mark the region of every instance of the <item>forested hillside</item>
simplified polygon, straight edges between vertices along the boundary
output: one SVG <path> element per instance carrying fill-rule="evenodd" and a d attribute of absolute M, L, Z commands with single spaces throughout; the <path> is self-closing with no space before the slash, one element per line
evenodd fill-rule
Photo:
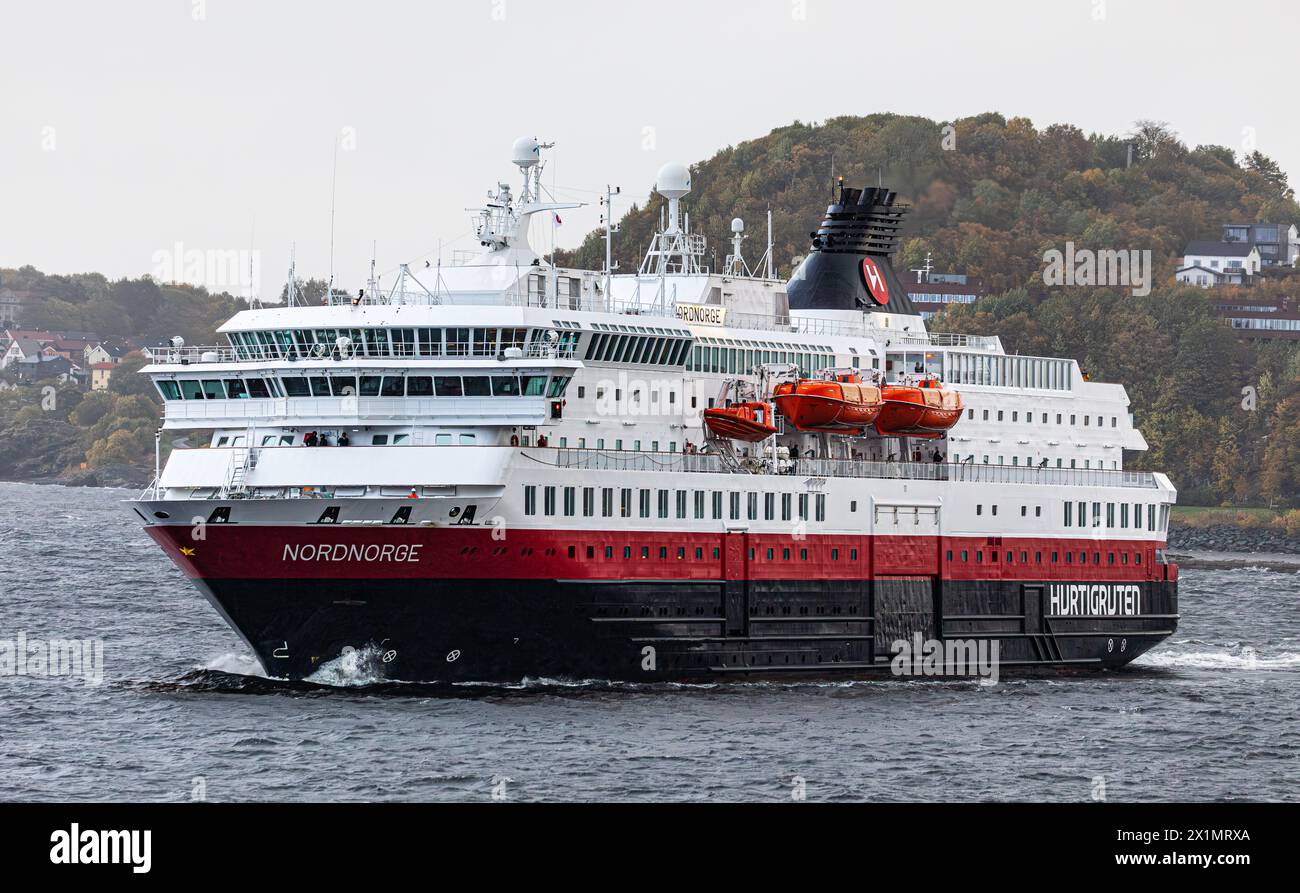
<path fill-rule="evenodd" d="M 995 291 L 1041 283 L 1043 252 L 1071 240 L 1080 248 L 1150 249 L 1158 264 L 1157 283 L 1173 271 L 1167 264 L 1190 239 L 1214 236 L 1223 221 L 1300 222 L 1300 209 L 1278 165 L 1258 152 L 1239 160 L 1231 149 L 1212 145 L 1189 149 L 1164 125 L 1141 121 L 1129 135 L 1086 135 L 1074 126 L 1058 124 L 1038 130 L 1030 121 L 991 113 L 947 123 L 892 114 L 834 118 L 818 126 L 796 123 L 724 150 L 693 166 L 693 191 L 684 201 L 694 232 L 703 233 L 724 257 L 731 218 L 742 216 L 750 233 L 745 252 L 752 261 L 762 254 L 766 211 L 773 211 L 775 254 L 779 274 L 789 275 L 792 259 L 803 254 L 829 200 L 834 174 L 855 185 L 887 184 L 913 206 L 897 268 L 917 267 L 930 249 L 941 269 L 954 268 L 981 278 Z M 658 221 L 661 199 L 654 197 L 627 212 L 613 247 L 624 271 L 635 267 Z M 581 267 L 600 268 L 604 259 L 603 231 L 594 231 L 577 250 L 556 258 Z M 1129 145 L 1133 145 L 1133 166 L 1127 167 Z"/>
<path fill-rule="evenodd" d="M 204 288 L 183 283 L 157 283 L 147 276 L 111 282 L 99 273 L 64 275 L 44 274 L 29 265 L 16 270 L 0 268 L 0 280 L 6 288 L 26 295 L 20 321 L 24 329 L 37 330 L 89 332 L 104 338 L 135 336 L 152 343 L 160 343 L 179 334 L 190 344 L 212 344 L 217 343 L 216 328 L 236 312 L 246 308 L 246 302 L 225 293 L 210 293 Z"/>
<path fill-rule="evenodd" d="M 0 479 L 69 479 L 91 483 L 140 484 L 151 472 L 161 402 L 146 377 L 135 375 L 144 360 L 130 356 L 115 370 L 108 390 L 87 393 L 84 387 L 52 381 L 19 381 L 10 369 L 0 376 Z M 180 334 L 189 344 L 214 344 L 216 327 L 247 305 L 243 300 L 184 284 L 160 284 L 147 277 L 111 282 L 100 274 L 48 275 L 29 267 L 0 270 L 0 284 L 24 296 L 20 322 L 23 329 L 93 334 L 104 340 L 131 336 L 153 345 Z"/>

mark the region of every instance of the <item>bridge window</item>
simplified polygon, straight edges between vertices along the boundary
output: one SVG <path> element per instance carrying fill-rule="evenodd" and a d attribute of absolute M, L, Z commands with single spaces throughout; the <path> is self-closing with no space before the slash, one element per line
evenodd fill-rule
<path fill-rule="evenodd" d="M 513 397 L 520 396 L 520 383 L 518 378 L 513 376 L 493 376 L 491 380 L 492 392 L 493 396 L 500 396 Z"/>
<path fill-rule="evenodd" d="M 467 356 L 470 352 L 470 328 L 449 328 L 445 331 L 446 347 L 446 354 L 450 356 Z"/>
<path fill-rule="evenodd" d="M 287 397 L 305 397 L 310 395 L 310 389 L 306 378 L 298 376 L 287 376 L 281 379 L 281 385 Z"/>
<path fill-rule="evenodd" d="M 165 400 L 182 400 L 180 388 L 175 381 L 165 380 L 155 382 L 160 392 Z"/>
<path fill-rule="evenodd" d="M 354 376 L 330 376 L 330 383 L 333 396 L 337 397 L 342 396 L 354 396 L 358 394 L 357 378 Z"/>
<path fill-rule="evenodd" d="M 464 392 L 464 396 L 469 397 L 486 397 L 491 395 L 489 380 L 487 376 L 464 376 L 462 379 Z"/>
<path fill-rule="evenodd" d="M 406 392 L 407 396 L 416 397 L 426 397 L 433 396 L 434 390 L 432 377 L 428 376 L 411 376 L 406 379 Z"/>

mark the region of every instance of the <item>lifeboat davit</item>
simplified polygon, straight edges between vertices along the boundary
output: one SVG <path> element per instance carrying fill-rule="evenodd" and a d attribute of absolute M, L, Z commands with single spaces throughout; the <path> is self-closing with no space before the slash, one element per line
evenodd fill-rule
<path fill-rule="evenodd" d="M 706 409 L 703 414 L 705 423 L 715 435 L 728 439 L 752 442 L 762 441 L 777 433 L 771 405 L 763 402 L 741 402 L 722 408 L 717 407 Z"/>
<path fill-rule="evenodd" d="M 881 387 L 883 406 L 875 422 L 877 432 L 883 436 L 902 436 L 929 439 L 940 438 L 958 422 L 965 407 L 958 392 L 944 389 L 938 380 L 925 380 L 914 385 L 888 384 Z"/>
<path fill-rule="evenodd" d="M 774 390 L 773 400 L 779 410 L 797 430 L 852 435 L 860 434 L 875 422 L 883 407 L 881 390 L 877 386 L 862 383 L 858 374 L 850 373 L 827 379 L 806 379 L 778 384 Z"/>

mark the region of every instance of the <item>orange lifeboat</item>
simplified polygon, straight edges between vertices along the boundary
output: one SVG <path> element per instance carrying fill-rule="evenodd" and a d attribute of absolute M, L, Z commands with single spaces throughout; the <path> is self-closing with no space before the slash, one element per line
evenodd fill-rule
<path fill-rule="evenodd" d="M 704 420 L 710 431 L 716 435 L 728 439 L 752 442 L 762 441 L 777 433 L 777 429 L 773 423 L 773 411 L 771 405 L 763 402 L 741 402 L 722 408 L 717 407 L 704 410 Z"/>
<path fill-rule="evenodd" d="M 944 389 L 938 380 L 924 380 L 914 385 L 886 384 L 881 389 L 883 406 L 875 423 L 877 432 L 883 436 L 901 436 L 932 439 L 941 437 L 960 420 L 964 406 L 959 392 Z"/>
<path fill-rule="evenodd" d="M 798 430 L 853 435 L 858 435 L 875 422 L 882 409 L 881 388 L 863 383 L 857 373 L 845 373 L 830 379 L 806 379 L 778 384 L 774 390 L 773 399 L 778 409 Z"/>

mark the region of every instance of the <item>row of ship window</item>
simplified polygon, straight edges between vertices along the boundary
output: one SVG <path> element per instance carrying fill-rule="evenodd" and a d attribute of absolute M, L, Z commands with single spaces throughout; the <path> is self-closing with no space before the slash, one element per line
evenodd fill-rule
<path fill-rule="evenodd" d="M 695 560 L 704 560 L 706 550 L 702 547 L 635 546 L 626 545 L 621 547 L 622 559 L 650 559 L 655 553 L 660 560 L 667 560 L 671 556 L 678 560 L 686 560 L 692 552 Z M 786 561 L 795 560 L 796 549 L 782 546 L 778 560 L 776 547 L 768 547 L 762 550 L 750 547 L 749 560 Z M 1087 551 L 1076 552 L 1052 550 L 1048 554 L 1050 564 L 1089 565 L 1089 555 Z M 947 550 L 945 558 L 948 563 L 959 562 L 985 564 L 985 550 Z M 1122 552 L 1107 551 L 1106 565 L 1130 565 L 1130 553 L 1135 567 L 1144 564 L 1142 551 Z M 1044 564 L 1044 551 L 1035 551 L 1032 563 L 1028 550 L 1021 550 L 1018 564 Z M 829 561 L 841 561 L 842 550 L 838 546 L 827 549 Z M 842 551 L 847 560 L 855 562 L 859 560 L 859 549 L 850 548 Z M 987 564 L 998 564 L 1002 553 L 995 549 L 989 549 Z M 797 561 L 810 561 L 810 551 L 807 546 L 797 549 Z M 616 546 L 606 545 L 602 547 L 604 558 L 613 559 L 616 555 Z M 1091 564 L 1099 566 L 1103 564 L 1101 551 L 1093 551 L 1091 558 Z M 1005 564 L 1012 565 L 1017 564 L 1014 551 L 1005 550 Z M 588 560 L 596 558 L 597 546 L 587 545 L 584 550 Z M 709 549 L 711 560 L 720 560 L 720 549 L 713 546 Z M 577 558 L 577 547 L 570 544 L 567 548 L 567 558 Z M 462 555 L 470 555 L 478 550 L 474 547 L 467 547 L 462 550 Z M 497 549 L 493 554 L 504 556 L 506 549 Z M 547 555 L 555 555 L 556 549 L 546 549 Z"/>
<path fill-rule="evenodd" d="M 388 434 L 371 434 L 370 445 L 405 445 L 411 443 L 411 435 L 407 433 Z M 279 446 L 293 446 L 296 442 L 296 434 L 268 434 L 261 437 L 260 445 L 264 447 Z M 246 435 L 219 435 L 215 442 L 215 448 L 246 446 Z M 440 433 L 435 435 L 434 444 L 439 445 L 451 445 L 457 442 L 456 435 L 449 433 Z M 462 445 L 471 445 L 476 443 L 476 435 L 460 433 L 458 442 Z"/>
<path fill-rule="evenodd" d="M 1050 358 L 1007 356 L 957 351 L 948 351 L 944 357 L 945 366 L 939 370 L 945 381 L 955 384 L 967 384 L 1021 388 L 1060 390 L 1070 390 L 1072 385 L 1072 371 L 1073 361 Z"/>
<path fill-rule="evenodd" d="M 1030 424 L 1035 424 L 1035 412 L 1025 410 L 1023 422 Z M 1019 422 L 1021 413 L 1017 410 L 1011 410 L 1011 422 Z M 1096 420 L 1096 427 L 1100 428 L 1105 426 L 1105 416 L 1097 415 Z M 998 409 L 996 413 L 996 421 L 1000 422 L 1004 421 L 1005 410 Z M 990 421 L 990 409 L 982 409 L 982 421 Z M 1055 423 L 1059 425 L 1063 424 L 1064 413 L 1055 413 Z M 1044 411 L 1041 415 L 1041 424 L 1048 424 L 1050 414 Z M 968 407 L 967 414 L 967 420 L 974 420 L 976 410 Z M 1091 423 L 1091 416 L 1083 415 L 1083 427 L 1089 427 Z M 1077 422 L 1077 414 L 1069 414 L 1069 425 L 1074 426 Z M 1118 417 L 1113 415 L 1110 419 L 1110 427 L 1117 428 L 1118 424 Z"/>
<path fill-rule="evenodd" d="M 985 563 L 985 550 L 959 550 L 959 561 L 969 563 L 972 553 L 976 564 Z M 1065 551 L 1063 563 L 1061 559 L 1061 553 L 1057 551 L 1050 551 L 1050 564 L 1076 564 L 1074 551 Z M 1034 551 L 1034 561 L 1030 561 L 1028 551 L 1021 550 L 1019 564 L 1043 564 L 1045 552 Z M 1117 554 L 1121 565 L 1129 564 L 1129 553 L 1109 551 L 1107 561 L 1107 565 L 1116 565 Z M 1000 550 L 990 549 L 988 553 L 988 563 L 995 564 L 999 562 Z M 1087 551 L 1080 550 L 1078 554 L 1077 564 L 1084 565 L 1089 564 Z M 1102 553 L 1095 550 L 1092 554 L 1092 565 L 1102 565 Z M 1005 555 L 1005 564 L 1016 564 L 1013 550 L 1006 550 Z M 1133 554 L 1133 563 L 1140 566 L 1142 562 L 1142 553 L 1136 550 Z M 956 559 L 954 550 L 946 550 L 946 562 L 953 563 Z"/>
<path fill-rule="evenodd" d="M 714 346 L 707 343 L 696 343 L 690 354 L 687 366 L 687 371 L 727 374 L 749 374 L 760 365 L 771 363 L 794 364 L 805 376 L 818 370 L 835 366 L 835 355 L 826 347 L 825 352 L 791 349 L 782 349 L 782 345 L 761 343 L 756 346 L 742 346 L 738 347 Z"/>
<path fill-rule="evenodd" d="M 535 397 L 558 398 L 563 395 L 570 379 L 566 376 L 492 374 L 479 376 L 473 375 L 428 376 L 414 375 L 334 375 L 158 380 L 156 385 L 165 400 L 204 400 L 294 397 Z"/>
<path fill-rule="evenodd" d="M 511 348 L 523 349 L 546 338 L 542 329 L 482 327 L 411 328 L 368 328 L 270 330 L 229 333 L 229 340 L 237 358 L 244 360 L 328 358 L 336 352 L 338 338 L 346 338 L 351 342 L 350 353 L 355 356 L 375 358 L 408 357 L 494 357 Z M 561 355 L 571 355 L 580 336 L 580 332 L 560 331 L 556 342 L 546 345 Z"/>
<path fill-rule="evenodd" d="M 677 489 L 567 487 L 524 485 L 524 515 L 538 515 L 538 491 L 541 490 L 541 514 L 554 517 L 558 512 L 567 518 L 576 516 L 581 502 L 581 516 L 596 517 L 598 492 L 600 517 L 621 517 L 732 520 L 777 520 L 779 503 L 779 520 L 809 520 L 810 497 L 815 521 L 824 521 L 826 516 L 826 494 L 687 490 Z M 1092 524 L 1087 523 L 1087 502 L 1066 501 L 1064 505 L 1064 526 L 1127 529 L 1145 529 L 1152 531 L 1164 528 L 1166 511 L 1153 504 L 1132 503 L 1121 503 L 1092 502 Z M 976 516 L 984 515 L 985 504 L 976 504 Z M 1034 517 L 1042 517 L 1042 507 L 1034 505 Z M 1021 517 L 1027 517 L 1029 507 L 1023 504 L 1020 509 Z M 998 505 L 990 504 L 990 515 L 998 515 Z M 856 499 L 851 508 L 856 511 Z"/>
<path fill-rule="evenodd" d="M 649 335 L 600 332 L 592 335 L 585 356 L 585 361 L 608 363 L 670 366 L 681 367 L 692 344 L 691 337 L 664 337 Z"/>
<path fill-rule="evenodd" d="M 826 517 L 826 494 L 759 493 L 755 492 L 721 491 L 614 488 L 599 488 L 599 513 L 601 517 L 702 519 L 760 520 L 777 520 L 779 506 L 779 520 L 824 521 Z M 582 517 L 596 517 L 598 488 L 524 485 L 524 515 L 538 515 L 538 491 L 541 490 L 541 514 L 554 517 L 558 511 L 568 518 L 578 515 L 580 497 Z"/>
<path fill-rule="evenodd" d="M 1107 503 L 1095 502 L 1091 504 L 1091 525 L 1088 519 L 1088 503 L 1083 501 L 1075 502 L 1066 501 L 1063 510 L 1063 526 L 1068 527 L 1104 527 L 1112 529 L 1126 529 L 1130 528 L 1130 505 L 1126 503 Z M 1145 529 L 1143 522 L 1144 508 L 1143 504 L 1133 503 L 1131 517 L 1133 529 L 1164 530 L 1167 523 L 1168 506 L 1160 506 L 1159 518 L 1157 514 L 1157 505 L 1148 503 L 1145 507 Z M 1103 504 L 1105 514 L 1103 523 Z M 1119 524 L 1117 528 L 1116 521 L 1118 517 Z"/>
<path fill-rule="evenodd" d="M 952 463 L 976 462 L 976 454 L 964 454 L 953 452 L 948 457 Z M 1093 459 L 1085 458 L 1082 462 L 1082 468 L 1087 469 L 1095 468 L 1105 470 L 1105 460 L 1100 458 L 1095 460 L 1097 464 L 1092 466 Z M 1035 463 L 1033 456 L 1026 456 L 1024 467 L 1045 467 L 1044 462 L 1049 460 L 1044 458 Z M 992 464 L 1005 465 L 1005 455 L 997 455 L 997 463 L 990 463 L 990 454 L 983 454 L 981 464 L 986 465 Z M 1010 465 L 1018 468 L 1021 464 L 1018 455 L 1012 455 Z M 1055 461 L 1055 468 L 1066 468 L 1063 458 L 1057 457 Z M 1077 458 L 1070 458 L 1068 468 L 1075 469 L 1079 467 Z M 1111 460 L 1111 470 L 1118 470 L 1118 460 Z"/>
<path fill-rule="evenodd" d="M 1065 501 L 1063 505 L 1064 527 L 1126 529 L 1130 528 L 1130 503 L 1092 502 L 1091 525 L 1088 521 L 1088 503 L 1084 501 Z M 1152 531 L 1163 529 L 1166 522 L 1166 507 L 1161 507 L 1160 517 L 1157 516 L 1157 504 L 1132 503 L 1132 529 L 1143 530 L 1143 518 L 1145 505 L 1145 529 Z M 984 504 L 976 504 L 976 516 L 983 516 L 985 508 Z M 998 504 L 990 504 L 990 515 L 998 516 Z M 1041 517 L 1042 511 L 1041 506 L 1035 506 L 1035 517 Z M 1021 505 L 1021 517 L 1027 517 L 1027 506 Z M 1103 526 L 1103 506 L 1105 522 Z"/>

